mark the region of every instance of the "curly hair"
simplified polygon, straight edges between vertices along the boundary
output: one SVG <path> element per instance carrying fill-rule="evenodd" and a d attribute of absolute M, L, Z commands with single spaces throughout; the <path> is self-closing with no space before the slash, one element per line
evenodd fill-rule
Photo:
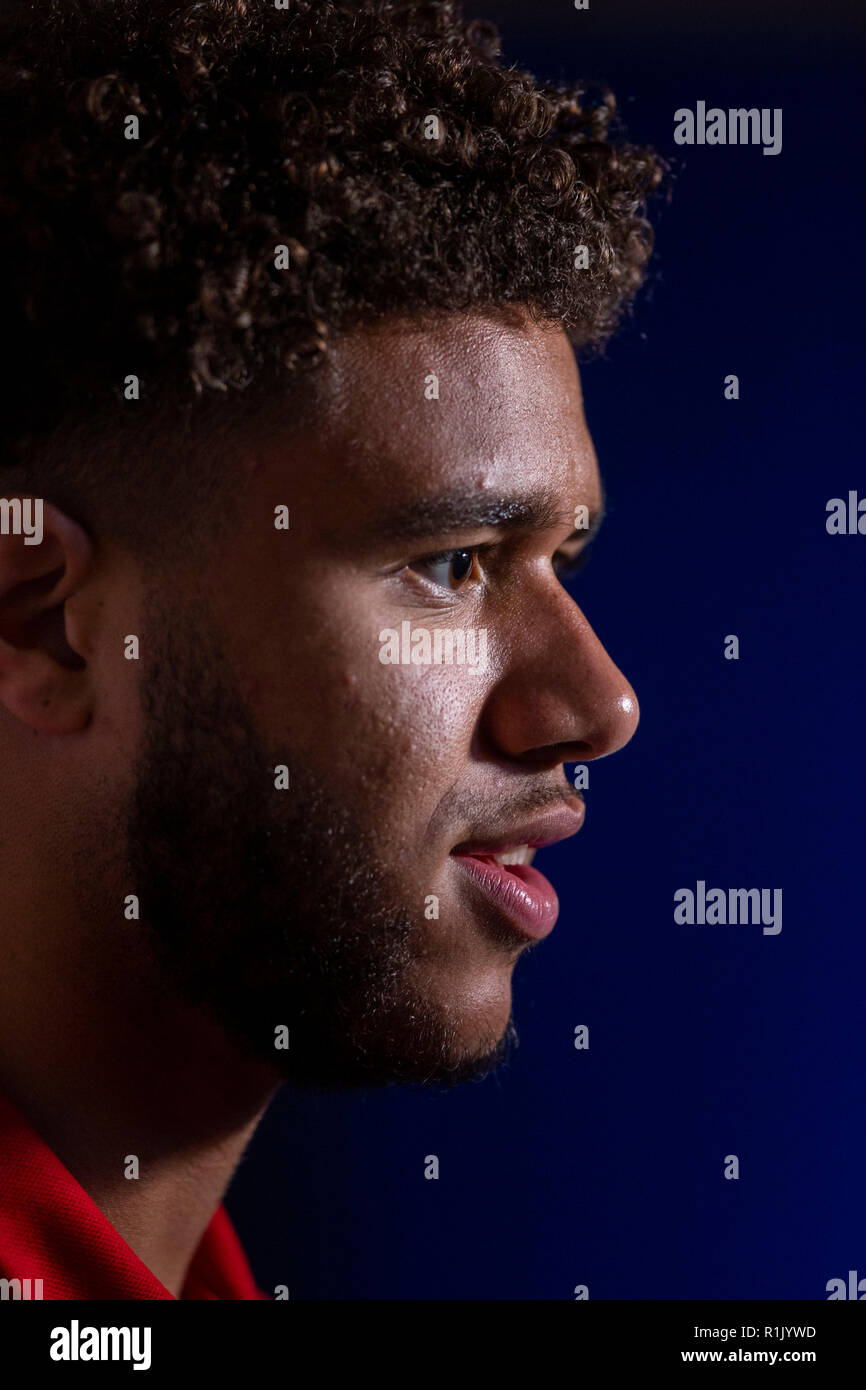
<path fill-rule="evenodd" d="M 0 252 L 5 269 L 0 298 L 7 353 L 3 430 L 10 446 L 54 427 L 72 411 L 108 412 L 128 371 L 182 398 L 238 391 L 315 364 L 334 335 L 370 317 L 515 304 L 563 325 L 577 346 L 604 343 L 641 282 L 652 243 L 645 202 L 661 178 L 659 157 L 620 138 L 613 95 L 604 89 L 547 85 L 501 63 L 497 30 L 488 22 L 464 19 L 455 0 L 282 0 L 126 0 L 32 0 L 6 16 L 0 67 Z"/>

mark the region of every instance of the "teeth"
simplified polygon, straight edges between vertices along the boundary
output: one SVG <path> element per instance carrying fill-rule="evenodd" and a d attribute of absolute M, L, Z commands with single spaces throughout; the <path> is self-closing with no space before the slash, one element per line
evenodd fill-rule
<path fill-rule="evenodd" d="M 528 865 L 531 863 L 533 852 L 528 845 L 523 845 L 516 848 L 496 854 L 493 857 L 496 862 L 503 866 L 514 865 Z"/>

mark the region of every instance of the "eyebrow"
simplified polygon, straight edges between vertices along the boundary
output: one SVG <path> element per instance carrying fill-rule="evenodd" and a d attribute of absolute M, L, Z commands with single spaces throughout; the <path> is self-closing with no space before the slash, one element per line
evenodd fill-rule
<path fill-rule="evenodd" d="M 365 528 L 371 538 L 392 542 L 405 541 L 416 542 L 451 532 L 487 528 L 536 532 L 552 529 L 571 517 L 552 492 L 536 491 L 530 493 L 479 496 L 477 492 L 466 493 L 456 492 L 419 500 L 383 513 L 369 522 Z M 563 545 L 579 540 L 588 544 L 597 534 L 605 515 L 604 493 L 598 509 L 590 512 L 588 527 L 574 530 L 564 541 Z"/>

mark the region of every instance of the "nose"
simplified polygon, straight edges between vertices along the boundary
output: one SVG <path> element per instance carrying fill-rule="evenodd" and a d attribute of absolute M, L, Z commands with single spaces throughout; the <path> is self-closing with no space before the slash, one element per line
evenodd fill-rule
<path fill-rule="evenodd" d="M 514 638 L 502 641 L 500 677 L 487 699 L 483 720 L 486 737 L 501 756 L 539 770 L 550 770 L 565 762 L 602 758 L 620 749 L 632 738 L 639 720 L 639 705 L 634 690 L 608 654 L 583 613 L 557 582 L 510 626 Z"/>

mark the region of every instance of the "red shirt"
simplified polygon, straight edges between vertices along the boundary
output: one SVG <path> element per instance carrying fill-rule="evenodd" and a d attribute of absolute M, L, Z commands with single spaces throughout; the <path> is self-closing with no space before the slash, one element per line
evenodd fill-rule
<path fill-rule="evenodd" d="M 142 1262 L 62 1163 L 0 1092 L 0 1278 L 42 1280 L 42 1298 L 58 1300 L 97 1299 L 171 1300 L 175 1298 Z M 224 1206 L 218 1207 L 194 1255 L 181 1294 L 181 1300 L 251 1300 L 268 1298 L 258 1288 Z"/>

